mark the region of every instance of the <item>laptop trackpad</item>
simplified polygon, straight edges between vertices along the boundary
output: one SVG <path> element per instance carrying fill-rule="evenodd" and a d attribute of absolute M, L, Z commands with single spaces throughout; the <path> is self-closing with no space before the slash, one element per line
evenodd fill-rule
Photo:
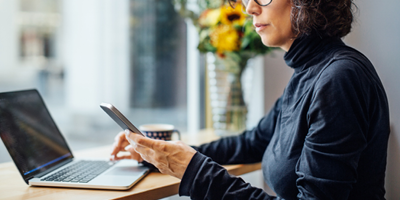
<path fill-rule="evenodd" d="M 135 176 L 139 174 L 143 174 L 143 171 L 147 168 L 140 166 L 118 166 L 120 167 L 116 167 L 105 173 L 104 175 L 122 176 L 128 176 L 135 175 Z"/>

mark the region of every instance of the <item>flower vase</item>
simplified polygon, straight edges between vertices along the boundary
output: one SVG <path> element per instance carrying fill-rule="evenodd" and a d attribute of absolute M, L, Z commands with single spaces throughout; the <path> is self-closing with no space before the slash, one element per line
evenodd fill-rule
<path fill-rule="evenodd" d="M 227 63 L 217 62 L 216 56 L 213 54 L 207 54 L 207 65 L 209 85 L 209 90 L 213 127 L 216 134 L 220 136 L 226 136 L 237 135 L 246 129 L 247 112 L 248 112 L 243 93 L 241 80 L 243 69 L 235 73 L 225 70 L 229 67 L 224 66 L 219 66 Z M 247 62 L 241 62 L 242 65 L 246 65 Z M 246 66 L 242 66 L 239 68 L 244 69 Z"/>

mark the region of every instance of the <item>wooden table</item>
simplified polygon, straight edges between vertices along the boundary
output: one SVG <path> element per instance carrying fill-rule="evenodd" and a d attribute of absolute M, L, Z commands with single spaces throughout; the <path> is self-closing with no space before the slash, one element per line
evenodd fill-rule
<path fill-rule="evenodd" d="M 159 199 L 177 194 L 179 188 L 180 180 L 171 176 L 153 172 L 148 175 L 129 190 L 123 191 L 84 189 L 58 188 L 42 187 L 30 187 L 24 182 L 15 166 L 12 162 L 9 162 L 0 164 L 0 199 L 36 199 L 41 200 L 52 199 L 63 200 L 61 199 L 75 200 L 82 199 L 86 200 L 95 199 L 144 199 L 148 200 L 155 199 Z M 192 145 L 196 145 L 218 139 L 211 130 L 203 130 L 197 134 L 191 135 L 182 135 L 182 140 L 188 144 Z M 74 152 L 75 157 L 91 157 L 108 158 L 110 152 L 111 146 L 106 146 L 80 151 Z M 261 163 L 256 164 L 236 165 L 231 165 L 223 166 L 233 175 L 239 175 L 254 171 L 261 168 Z"/>

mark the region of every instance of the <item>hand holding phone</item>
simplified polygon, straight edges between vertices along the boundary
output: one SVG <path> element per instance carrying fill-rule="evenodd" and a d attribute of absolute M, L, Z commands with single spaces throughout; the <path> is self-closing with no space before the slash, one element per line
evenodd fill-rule
<path fill-rule="evenodd" d="M 123 130 L 129 129 L 132 132 L 138 134 L 139 134 L 145 137 L 145 135 L 130 122 L 116 107 L 111 104 L 107 103 L 101 103 L 100 106 Z"/>
<path fill-rule="evenodd" d="M 143 133 L 132 124 L 116 107 L 111 104 L 107 103 L 101 103 L 100 106 L 120 127 L 124 130 L 128 129 L 132 132 L 143 136 L 146 137 Z M 158 169 L 153 165 L 152 164 L 145 161 L 140 162 L 145 166 L 149 167 L 151 170 L 158 171 Z"/>

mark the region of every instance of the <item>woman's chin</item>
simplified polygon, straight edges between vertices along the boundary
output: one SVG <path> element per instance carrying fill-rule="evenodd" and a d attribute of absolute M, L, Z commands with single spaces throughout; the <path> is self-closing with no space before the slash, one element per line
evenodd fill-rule
<path fill-rule="evenodd" d="M 283 44 L 285 44 L 280 41 L 281 40 L 274 40 L 270 38 L 269 39 L 265 38 L 262 38 L 262 42 L 265 46 L 270 47 L 275 47 L 280 48 L 286 51 Z"/>
<path fill-rule="evenodd" d="M 262 42 L 265 46 L 270 47 L 276 47 L 276 45 L 274 45 L 271 41 L 263 39 L 262 38 Z"/>
<path fill-rule="evenodd" d="M 273 38 L 269 37 L 268 37 L 265 35 L 260 35 L 262 42 L 265 46 L 270 47 L 276 47 L 276 45 Z"/>

